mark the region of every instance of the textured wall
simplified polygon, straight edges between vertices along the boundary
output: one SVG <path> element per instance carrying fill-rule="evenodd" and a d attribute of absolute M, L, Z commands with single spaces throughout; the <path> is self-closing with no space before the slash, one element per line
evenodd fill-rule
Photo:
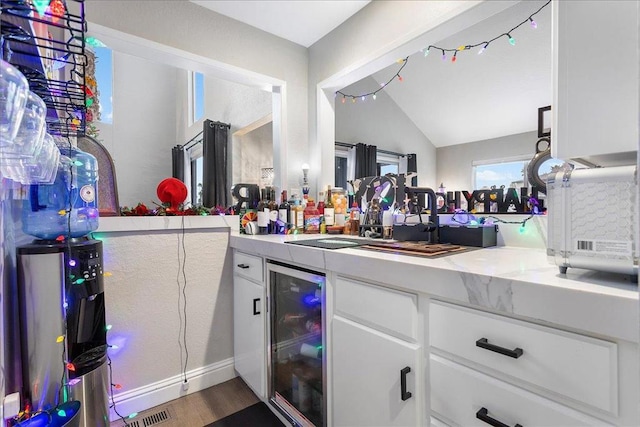
<path fill-rule="evenodd" d="M 180 284 L 185 283 L 179 268 L 178 253 L 182 260 L 181 230 L 170 231 L 150 231 L 135 233 L 116 232 L 98 234 L 104 243 L 105 270 L 113 274 L 105 279 L 106 319 L 113 327 L 109 334 L 109 343 L 119 345 L 119 349 L 110 351 L 113 360 L 114 382 L 122 384 L 124 392 L 181 374 L 180 351 L 178 341 L 180 327 L 178 300 L 181 291 L 176 281 L 179 273 Z M 186 256 L 185 264 L 187 305 L 187 347 L 189 354 L 187 371 L 214 363 L 233 356 L 232 298 L 233 294 L 231 252 L 228 246 L 229 233 L 228 229 L 221 231 L 186 230 L 184 237 Z"/>

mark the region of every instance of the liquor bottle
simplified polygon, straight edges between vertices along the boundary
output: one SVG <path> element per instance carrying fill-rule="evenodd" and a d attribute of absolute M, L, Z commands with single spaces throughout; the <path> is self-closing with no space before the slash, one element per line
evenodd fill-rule
<path fill-rule="evenodd" d="M 269 201 L 268 205 L 269 209 L 269 234 L 278 234 L 278 227 L 277 223 L 278 217 L 278 213 L 279 209 L 275 194 L 275 188 L 271 187 L 269 191 Z"/>
<path fill-rule="evenodd" d="M 287 200 L 287 191 L 283 190 L 281 194 L 281 202 L 278 208 L 278 221 L 284 231 L 285 235 L 287 231 L 291 226 L 290 206 Z"/>
<path fill-rule="evenodd" d="M 321 216 L 324 215 L 325 202 L 324 201 L 324 192 L 319 192 L 318 202 L 316 208 L 317 208 L 319 213 Z"/>
<path fill-rule="evenodd" d="M 324 217 L 325 223 L 327 227 L 334 225 L 335 217 L 335 210 L 332 198 L 331 186 L 329 186 L 327 192 L 327 196 L 324 209 Z"/>
<path fill-rule="evenodd" d="M 359 235 L 360 215 L 360 210 L 358 205 L 356 201 L 354 200 L 351 207 L 350 212 L 350 225 L 351 235 Z"/>
<path fill-rule="evenodd" d="M 294 211 L 292 214 L 292 221 L 294 224 L 294 228 L 293 228 L 296 232 L 300 233 L 304 232 L 304 209 L 299 198 L 296 198 L 294 206 Z"/>
<path fill-rule="evenodd" d="M 261 189 L 261 197 L 257 209 L 258 234 L 268 234 L 269 218 L 269 211 L 267 195 L 267 189 Z"/>

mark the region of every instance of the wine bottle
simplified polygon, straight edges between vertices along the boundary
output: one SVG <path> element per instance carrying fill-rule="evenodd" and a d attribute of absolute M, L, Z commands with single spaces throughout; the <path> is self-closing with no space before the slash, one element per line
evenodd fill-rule
<path fill-rule="evenodd" d="M 278 205 L 275 194 L 275 190 L 272 186 L 269 191 L 269 200 L 268 204 L 269 210 L 269 234 L 278 234 L 278 227 L 277 223 L 278 217 Z"/>
<path fill-rule="evenodd" d="M 278 209 L 278 221 L 283 228 L 285 233 L 290 228 L 291 224 L 290 206 L 287 200 L 287 191 L 283 190 L 281 194 L 281 202 Z"/>
<path fill-rule="evenodd" d="M 266 189 L 261 189 L 261 197 L 257 209 L 258 234 L 268 234 L 269 218 L 269 209 Z"/>
<path fill-rule="evenodd" d="M 331 186 L 329 186 L 327 192 L 327 197 L 325 202 L 324 213 L 324 217 L 325 223 L 327 227 L 334 225 L 335 217 L 335 210 L 332 198 Z"/>

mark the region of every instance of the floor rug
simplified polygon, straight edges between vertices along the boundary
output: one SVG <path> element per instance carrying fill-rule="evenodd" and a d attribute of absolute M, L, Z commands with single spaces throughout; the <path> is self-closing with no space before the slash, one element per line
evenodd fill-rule
<path fill-rule="evenodd" d="M 259 402 L 242 410 L 221 419 L 204 427 L 282 427 L 285 425 L 271 411 L 264 402 Z"/>

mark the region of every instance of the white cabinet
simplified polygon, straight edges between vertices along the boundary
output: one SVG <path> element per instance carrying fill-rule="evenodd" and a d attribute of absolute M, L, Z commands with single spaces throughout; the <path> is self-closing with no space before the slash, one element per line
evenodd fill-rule
<path fill-rule="evenodd" d="M 494 425 L 594 426 L 615 425 L 639 425 L 637 409 L 638 385 L 625 377 L 638 374 L 638 361 L 637 345 L 594 338 L 458 305 L 432 300 L 429 305 L 430 372 L 430 404 L 433 416 L 452 425 L 484 425 L 496 420 L 503 424 Z"/>
<path fill-rule="evenodd" d="M 260 398 L 265 398 L 266 365 L 265 350 L 266 346 L 265 329 L 266 292 L 264 284 L 249 279 L 262 279 L 262 263 L 261 258 L 246 254 L 236 253 L 234 259 L 234 354 L 235 368 L 238 373 Z M 251 268 L 244 268 L 248 259 L 252 262 Z"/>
<path fill-rule="evenodd" d="M 333 426 L 417 426 L 421 417 L 421 394 L 418 389 L 421 381 L 420 356 L 420 346 L 407 343 L 375 330 L 335 315 L 332 326 L 333 342 L 332 360 L 333 372 Z"/>
<path fill-rule="evenodd" d="M 331 325 L 331 344 L 332 418 L 334 426 L 414 426 L 423 424 L 425 407 L 424 388 L 426 383 L 422 366 L 422 345 L 419 340 L 421 328 L 416 295 L 394 290 L 355 280 L 338 277 L 334 287 L 335 302 Z"/>
<path fill-rule="evenodd" d="M 626 0 L 612 1 L 572 0 L 573 1 L 553 1 L 553 55 L 554 97 L 552 109 L 552 156 L 560 159 L 586 158 L 634 151 L 638 149 L 639 79 L 638 25 L 639 2 Z M 597 163 L 598 159 L 590 159 Z"/>
<path fill-rule="evenodd" d="M 491 424 L 492 420 L 511 426 L 517 425 L 526 426 L 560 426 L 564 427 L 575 426 L 603 426 L 610 425 L 547 399 L 516 387 L 469 368 L 436 355 L 430 355 L 430 380 L 433 391 L 431 400 L 432 410 L 444 418 L 449 424 L 464 426 L 484 426 L 501 424 Z"/>

